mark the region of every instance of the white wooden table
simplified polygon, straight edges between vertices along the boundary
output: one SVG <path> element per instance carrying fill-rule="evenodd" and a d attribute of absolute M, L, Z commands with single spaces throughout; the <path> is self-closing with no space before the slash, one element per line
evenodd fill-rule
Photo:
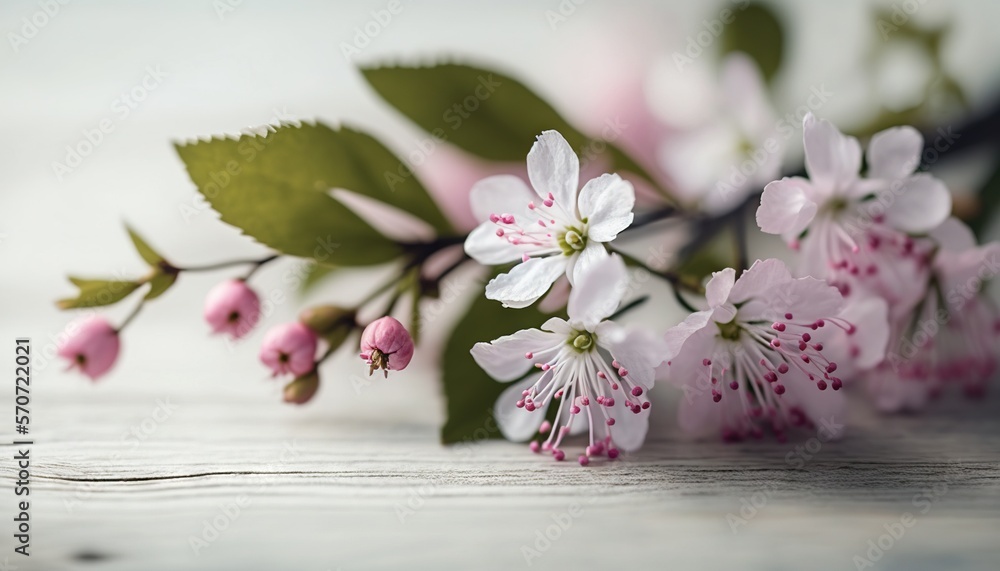
<path fill-rule="evenodd" d="M 2 561 L 23 569 L 410 569 L 612 568 L 731 569 L 852 569 L 888 529 L 905 530 L 875 563 L 875 569 L 998 569 L 1000 554 L 1000 399 L 976 404 L 944 403 L 925 415 L 876 420 L 861 403 L 846 440 L 821 444 L 805 434 L 795 442 L 695 443 L 682 440 L 672 428 L 672 414 L 659 416 L 653 431 L 664 435 L 623 461 L 586 468 L 533 455 L 524 446 L 491 440 L 444 448 L 436 443 L 439 411 L 418 409 L 407 416 L 405 403 L 435 397 L 432 378 L 396 378 L 352 399 L 349 377 L 328 378 L 317 403 L 298 409 L 276 403 L 257 377 L 210 381 L 173 360 L 174 372 L 156 371 L 172 362 L 147 355 L 148 377 L 114 377 L 97 388 L 53 372 L 59 391 L 40 388 L 34 419 L 31 559 L 9 554 L 13 479 L 10 445 L 3 445 Z M 895 526 L 907 512 L 915 518 L 912 527 Z M 370 413 L 372 402 L 381 402 L 387 416 Z M 5 425 L 0 441 L 10 442 L 12 434 Z"/>

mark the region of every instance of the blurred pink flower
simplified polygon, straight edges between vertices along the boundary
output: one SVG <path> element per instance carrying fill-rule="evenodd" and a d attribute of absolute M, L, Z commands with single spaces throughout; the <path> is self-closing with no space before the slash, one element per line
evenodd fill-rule
<path fill-rule="evenodd" d="M 732 53 L 724 59 L 718 72 L 701 68 L 689 69 L 679 68 L 673 61 L 655 70 L 650 87 L 654 103 L 661 116 L 677 130 L 664 136 L 657 146 L 659 162 L 674 181 L 674 188 L 682 202 L 697 204 L 701 210 L 712 213 L 725 212 L 740 204 L 751 192 L 757 191 L 780 175 L 787 137 L 778 135 L 782 127 L 790 133 L 792 127 L 779 120 L 760 70 L 754 60 L 742 53 Z"/>
<path fill-rule="evenodd" d="M 408 331 L 399 321 L 390 316 L 385 316 L 370 323 L 362 333 L 361 342 L 361 356 L 370 366 L 370 376 L 377 369 L 381 369 L 387 378 L 389 370 L 402 370 L 406 368 L 414 354 L 414 343 Z"/>
<path fill-rule="evenodd" d="M 949 218 L 929 235 L 936 245 L 936 253 L 930 262 L 931 284 L 916 310 L 894 321 L 891 349 L 884 364 L 868 376 L 867 387 L 877 407 L 886 412 L 921 410 L 929 400 L 938 396 L 948 384 L 960 385 L 969 397 L 980 397 L 1000 366 L 1000 312 L 982 289 L 984 282 L 1000 273 L 1000 243 L 994 242 L 979 247 L 971 230 L 955 218 Z"/>
<path fill-rule="evenodd" d="M 829 121 L 816 119 L 811 113 L 805 116 L 803 128 L 806 168 L 810 178 L 788 177 L 769 183 L 764 190 L 756 217 L 762 232 L 781 235 L 794 248 L 800 250 L 800 270 L 802 274 L 827 279 L 847 297 L 857 290 L 878 295 L 889 303 L 891 315 L 895 317 L 909 312 L 926 292 L 927 269 L 925 261 L 928 250 L 923 242 L 909 236 L 930 232 L 946 219 L 951 209 L 951 196 L 943 183 L 927 174 L 915 173 L 923 146 L 921 134 L 911 127 L 896 127 L 874 135 L 867 151 L 868 165 L 867 179 L 859 176 L 862 154 L 858 139 L 841 134 Z"/>
<path fill-rule="evenodd" d="M 278 325 L 269 330 L 263 339 L 260 354 L 261 361 L 272 370 L 274 376 L 285 374 L 291 374 L 297 376 L 302 376 L 312 371 L 315 365 L 315 359 L 318 343 L 318 338 L 315 332 L 299 322 L 293 322 Z"/>
<path fill-rule="evenodd" d="M 81 322 L 74 323 L 67 327 L 66 333 L 69 339 L 65 345 L 60 348 L 58 354 L 69 361 L 71 369 L 78 369 L 92 380 L 96 380 L 107 372 L 115 364 L 120 348 L 120 341 L 118 333 L 103 317 L 93 316 Z"/>
<path fill-rule="evenodd" d="M 241 279 L 233 279 L 219 283 L 207 295 L 204 307 L 204 317 L 211 327 L 214 333 L 225 333 L 234 339 L 239 339 L 251 331 L 258 322 L 260 315 L 260 302 L 257 294 Z"/>
<path fill-rule="evenodd" d="M 491 162 L 478 158 L 441 140 L 435 142 L 433 149 L 421 157 L 421 162 L 413 167 L 448 219 L 452 221 L 458 229 L 465 231 L 471 230 L 478 222 L 473 215 L 468 198 L 471 189 L 475 183 L 490 176 L 504 174 L 525 176 L 524 164 Z"/>
<path fill-rule="evenodd" d="M 694 313 L 666 333 L 667 355 L 673 355 L 666 368 L 667 378 L 684 389 L 679 418 L 682 429 L 699 437 L 715 432 L 728 441 L 762 436 L 764 427 L 770 428 L 779 440 L 784 440 L 788 429 L 822 423 L 827 437 L 838 437 L 846 403 L 838 390 L 843 384 L 840 375 L 856 368 L 873 367 L 883 358 L 889 333 L 885 305 L 862 312 L 869 318 L 863 323 L 849 321 L 841 316 L 846 304 L 837 289 L 811 277 L 794 279 L 782 261 L 773 259 L 757 262 L 738 279 L 733 268 L 714 273 L 706 287 L 708 309 Z M 836 361 L 826 346 L 845 336 L 851 338 L 847 361 Z"/>

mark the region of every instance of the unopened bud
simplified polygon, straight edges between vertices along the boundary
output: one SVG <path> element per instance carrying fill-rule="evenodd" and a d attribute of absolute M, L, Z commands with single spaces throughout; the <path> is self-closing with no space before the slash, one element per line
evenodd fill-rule
<path fill-rule="evenodd" d="M 370 375 L 377 369 L 381 369 L 387 378 L 389 370 L 402 370 L 407 366 L 413 356 L 414 346 L 411 336 L 404 326 L 397 320 L 390 316 L 385 316 L 369 324 L 365 329 L 361 338 L 361 357 L 370 367 Z"/>
<path fill-rule="evenodd" d="M 353 327 L 355 323 L 355 311 L 333 305 L 319 305 L 304 309 L 299 315 L 299 321 L 308 327 L 320 336 L 324 336 L 329 333 L 346 325 Z"/>
<path fill-rule="evenodd" d="M 295 322 L 278 325 L 269 330 L 263 339 L 260 354 L 261 361 L 270 368 L 275 376 L 284 374 L 305 375 L 314 369 L 318 339 L 315 333 L 303 324 Z"/>
<path fill-rule="evenodd" d="M 105 374 L 112 367 L 116 360 L 120 349 L 120 341 L 118 333 L 106 320 L 99 316 L 95 316 L 78 323 L 75 329 L 76 333 L 68 336 L 69 340 L 59 349 L 58 354 L 68 361 L 71 369 L 78 369 L 92 380 L 96 380 Z"/>
<path fill-rule="evenodd" d="M 241 279 L 232 279 L 220 283 L 211 290 L 206 298 L 204 309 L 204 317 L 215 333 L 224 333 L 237 340 L 250 332 L 260 319 L 260 303 L 258 295 Z"/>
<path fill-rule="evenodd" d="M 313 398 L 317 391 L 319 386 L 319 378 L 318 374 L 315 370 L 311 372 L 295 379 L 284 387 L 283 394 L 283 399 L 285 403 L 300 404 L 304 404 Z"/>

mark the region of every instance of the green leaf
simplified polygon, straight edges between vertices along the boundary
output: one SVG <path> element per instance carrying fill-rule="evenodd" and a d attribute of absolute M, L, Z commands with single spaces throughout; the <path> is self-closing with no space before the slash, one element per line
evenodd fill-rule
<path fill-rule="evenodd" d="M 442 442 L 447 444 L 465 441 L 475 441 L 487 438 L 503 438 L 496 426 L 493 411 L 495 401 L 508 385 L 493 380 L 476 364 L 469 351 L 476 342 L 487 342 L 523 329 L 540 327 L 549 316 L 532 307 L 516 310 L 503 308 L 500 304 L 479 294 L 452 333 L 445 347 L 443 358 L 443 382 L 447 405 L 447 420 L 441 431 Z"/>
<path fill-rule="evenodd" d="M 782 64 L 785 36 L 781 22 L 776 13 L 764 3 L 752 3 L 741 11 L 734 11 L 735 19 L 725 27 L 722 37 L 722 53 L 744 52 L 756 61 L 765 79 L 770 82 L 774 77 Z"/>
<path fill-rule="evenodd" d="M 176 281 L 179 272 L 162 255 L 157 252 L 135 231 L 129 225 L 125 226 L 134 245 L 141 258 L 153 268 L 153 273 L 147 278 L 150 288 L 144 297 L 147 300 L 155 299 L 167 291 Z"/>
<path fill-rule="evenodd" d="M 570 124 L 548 103 L 519 81 L 498 72 L 466 65 L 446 63 L 425 67 L 374 67 L 360 68 L 364 77 L 380 96 L 434 137 L 447 140 L 463 149 L 488 160 L 508 162 L 523 162 L 536 137 L 544 131 L 552 129 L 559 131 L 579 154 L 594 141 Z M 608 155 L 615 168 L 630 171 L 654 183 L 654 179 L 638 164 L 618 147 L 608 143 Z"/>
<path fill-rule="evenodd" d="M 134 281 L 116 280 L 87 279 L 70 276 L 69 280 L 80 290 L 75 298 L 68 298 L 57 301 L 57 306 L 61 309 L 70 309 L 103 306 L 110 305 L 122 300 L 141 286 L 142 282 Z"/>
<path fill-rule="evenodd" d="M 264 244 L 286 254 L 314 259 L 325 264 L 347 266 L 374 265 L 390 261 L 402 253 L 401 246 L 383 236 L 351 210 L 328 194 L 329 189 L 340 188 L 389 202 L 427 220 L 440 231 L 451 230 L 443 216 L 414 177 L 409 177 L 391 190 L 386 173 L 395 172 L 401 162 L 371 137 L 347 128 L 335 130 L 321 124 L 298 126 L 282 126 L 264 136 L 243 135 L 239 139 L 219 138 L 175 146 L 197 188 L 223 220 Z"/>
<path fill-rule="evenodd" d="M 144 261 L 154 268 L 159 268 L 161 263 L 165 262 L 165 258 L 150 247 L 146 241 L 136 232 L 126 224 L 126 228 L 133 243 L 137 251 Z"/>
<path fill-rule="evenodd" d="M 338 186 L 381 201 L 422 219 L 433 227 L 439 235 L 454 234 L 454 228 L 416 177 L 408 170 L 408 166 L 372 136 L 343 126 L 337 133 L 337 142 L 339 149 L 334 153 L 345 158 L 337 168 L 350 170 L 351 186 L 344 186 L 344 182 Z"/>
<path fill-rule="evenodd" d="M 156 273 L 149 279 L 150 287 L 149 291 L 145 295 L 145 300 L 151 300 L 157 298 L 168 290 L 177 280 L 177 273 L 160 271 Z"/>

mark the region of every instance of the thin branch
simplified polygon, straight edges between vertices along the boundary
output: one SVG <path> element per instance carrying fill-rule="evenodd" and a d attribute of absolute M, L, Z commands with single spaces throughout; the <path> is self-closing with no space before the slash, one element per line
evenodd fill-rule
<path fill-rule="evenodd" d="M 145 303 L 145 299 L 142 299 L 133 309 L 118 328 L 115 331 L 119 333 L 126 328 L 125 327 L 129 325 L 139 313 L 143 307 Z"/>
<path fill-rule="evenodd" d="M 636 299 L 621 307 L 610 316 L 607 319 L 612 321 L 631 310 L 643 304 L 649 300 L 649 296 L 647 294 Z"/>
<path fill-rule="evenodd" d="M 737 255 L 737 275 L 743 275 L 741 274 L 749 268 L 749 258 L 747 241 L 746 222 L 746 202 L 738 208 L 733 229 L 735 244 Z"/>
<path fill-rule="evenodd" d="M 222 262 L 200 266 L 175 267 L 178 271 L 199 272 L 213 271 L 237 266 L 254 264 L 256 267 L 251 272 L 263 265 L 279 257 L 279 255 L 273 255 L 260 259 L 237 260 Z"/>

